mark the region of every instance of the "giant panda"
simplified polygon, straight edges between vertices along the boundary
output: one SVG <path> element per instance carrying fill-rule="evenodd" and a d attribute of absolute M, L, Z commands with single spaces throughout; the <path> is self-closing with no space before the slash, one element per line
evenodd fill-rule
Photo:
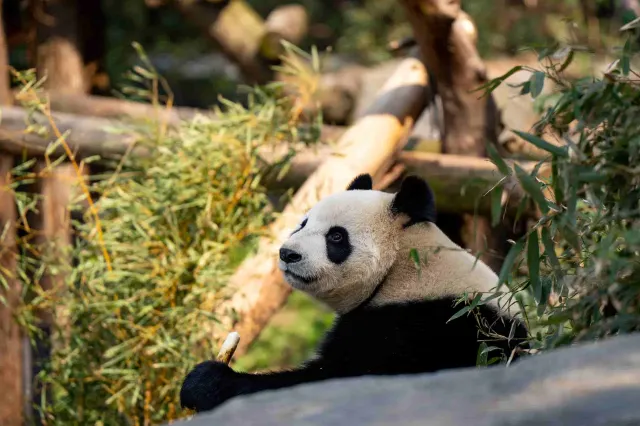
<path fill-rule="evenodd" d="M 462 297 L 493 290 L 499 279 L 489 267 L 455 244 L 435 224 L 435 200 L 429 185 L 422 179 L 410 176 L 403 181 L 398 192 L 394 194 L 373 190 L 371 175 L 361 175 L 354 179 L 345 191 L 326 197 L 309 210 L 279 250 L 279 266 L 289 284 L 331 307 L 337 314 L 334 325 L 326 335 L 315 356 L 296 369 L 258 374 L 241 373 L 220 362 L 206 361 L 196 366 L 186 377 L 180 392 L 181 406 L 201 412 L 212 409 L 234 396 L 334 378 L 368 375 L 389 375 L 428 372 L 444 369 L 476 366 L 480 340 L 490 340 L 487 345 L 500 348 L 505 356 L 513 356 L 517 345 L 526 345 L 527 329 L 518 316 L 518 309 L 512 306 L 503 306 L 493 299 L 466 314 L 450 320 L 465 305 L 457 304 Z"/>

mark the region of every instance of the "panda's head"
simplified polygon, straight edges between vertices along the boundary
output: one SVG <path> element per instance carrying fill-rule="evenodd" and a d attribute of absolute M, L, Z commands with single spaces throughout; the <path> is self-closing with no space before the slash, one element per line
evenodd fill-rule
<path fill-rule="evenodd" d="M 399 191 L 395 194 L 373 190 L 371 175 L 361 175 L 356 178 L 345 191 L 326 197 L 309 210 L 280 250 L 279 266 L 290 285 L 309 294 L 335 308 L 343 311 L 355 307 L 343 302 L 347 299 L 359 302 L 366 300 L 384 280 L 397 258 L 402 233 L 408 227 L 417 223 L 435 221 L 435 203 L 432 191 L 424 180 L 411 176 L 404 180 Z"/>

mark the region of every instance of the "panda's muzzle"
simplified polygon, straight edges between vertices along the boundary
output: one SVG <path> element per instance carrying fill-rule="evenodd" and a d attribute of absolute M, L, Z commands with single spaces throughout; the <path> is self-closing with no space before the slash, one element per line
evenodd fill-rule
<path fill-rule="evenodd" d="M 281 260 L 287 264 L 291 264 L 296 263 L 302 260 L 302 255 L 301 255 L 293 250 L 282 247 L 279 251 L 279 255 L 280 259 Z"/>
<path fill-rule="evenodd" d="M 279 256 L 280 260 L 279 265 L 285 276 L 291 278 L 296 281 L 308 284 L 314 281 L 316 279 L 313 277 L 308 277 L 297 274 L 291 271 L 290 266 L 299 262 L 304 258 L 301 254 L 291 249 L 283 247 L 279 251 Z"/>

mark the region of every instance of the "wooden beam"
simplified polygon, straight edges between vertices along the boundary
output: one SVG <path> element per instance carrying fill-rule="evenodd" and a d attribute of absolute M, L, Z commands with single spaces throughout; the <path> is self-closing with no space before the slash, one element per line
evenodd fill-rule
<path fill-rule="evenodd" d="M 38 78 L 46 77 L 44 87 L 51 90 L 74 93 L 87 93 L 89 85 L 85 77 L 84 64 L 79 29 L 78 5 L 80 0 L 35 0 L 37 13 L 33 15 L 36 25 L 36 67 Z"/>
<path fill-rule="evenodd" d="M 61 112 L 53 112 L 52 116 L 58 128 L 63 134 L 67 132 L 65 140 L 80 159 L 97 155 L 106 158 L 118 158 L 132 148 L 133 155 L 148 155 L 148 150 L 142 147 L 131 148 L 139 136 L 134 127 L 116 119 L 118 106 L 122 105 L 122 112 L 133 118 L 152 119 L 152 112 L 169 120 L 180 120 L 179 114 L 189 115 L 192 111 L 181 110 L 175 115 L 171 112 L 165 112 L 161 109 L 156 111 L 152 106 L 142 104 L 138 105 L 128 101 L 99 99 L 98 104 L 103 102 L 108 106 L 102 111 L 107 118 L 85 116 Z M 38 157 L 44 155 L 48 147 L 55 139 L 47 118 L 41 114 L 31 114 L 23 108 L 15 106 L 0 107 L 0 152 Z M 347 131 L 347 127 L 324 125 L 321 130 L 320 139 L 324 142 L 335 142 Z M 73 100 L 65 104 L 80 107 L 83 103 L 92 104 L 95 97 L 56 94 L 52 94 L 52 99 Z M 44 135 L 28 131 L 28 122 L 33 122 L 47 131 Z M 52 154 L 62 154 L 62 148 L 52 151 Z M 109 128 L 117 128 L 120 132 L 109 132 Z M 93 107 L 95 112 L 100 107 Z M 199 110 L 192 113 L 198 114 Z"/>
<path fill-rule="evenodd" d="M 157 120 L 173 126 L 177 125 L 184 120 L 189 120 L 198 115 L 212 116 L 214 111 L 184 107 L 174 107 L 170 108 L 154 106 L 148 103 L 137 102 L 110 97 L 58 92 L 47 92 L 42 98 L 47 98 L 53 111 L 99 118 L 118 119 L 128 119 L 144 121 Z M 31 96 L 14 89 L 13 94 L 16 103 L 30 100 Z"/>
<path fill-rule="evenodd" d="M 327 195 L 343 190 L 355 176 L 361 173 L 371 173 L 378 182 L 391 166 L 394 154 L 401 149 L 408 135 L 408 131 L 424 108 L 426 100 L 427 75 L 423 64 L 415 59 L 406 59 L 382 88 L 367 114 L 355 123 L 342 137 L 339 143 L 342 155 L 329 157 L 314 171 L 296 193 L 282 213 L 270 228 L 269 237 L 261 240 L 257 254 L 246 259 L 232 277 L 226 290 L 230 292 L 230 299 L 222 302 L 213 294 L 204 308 L 214 310 L 224 322 L 221 327 L 215 326 L 214 335 L 221 342 L 229 331 L 238 331 L 242 341 L 235 354 L 241 355 L 259 334 L 269 319 L 284 303 L 291 290 L 285 282 L 277 266 L 277 250 L 299 220 L 302 213 Z"/>
<path fill-rule="evenodd" d="M 491 213 L 490 196 L 479 197 L 504 177 L 488 159 L 458 155 L 408 151 L 403 151 L 396 154 L 395 161 L 404 167 L 404 174 L 411 174 L 419 176 L 427 180 L 434 191 L 438 211 L 447 213 L 476 212 L 487 214 Z M 318 150 L 303 151 L 295 156 L 288 173 L 279 181 L 269 180 L 269 190 L 282 191 L 298 188 L 322 163 L 332 156 L 340 153 L 329 147 L 324 147 Z M 505 207 L 513 214 L 524 193 L 521 187 L 517 182 L 509 180 L 505 188 L 505 202 L 509 201 Z M 517 162 L 523 170 L 532 171 L 537 163 L 532 161 Z M 515 162 L 506 160 L 507 164 L 513 165 Z"/>
<path fill-rule="evenodd" d="M 438 211 L 450 213 L 458 213 L 463 212 L 474 213 L 476 208 L 480 214 L 491 214 L 490 196 L 481 196 L 502 180 L 503 176 L 494 164 L 487 159 L 458 155 L 415 152 L 403 152 L 398 155 L 398 162 L 406 167 L 406 173 L 419 176 L 427 180 L 434 191 Z M 525 193 L 516 179 L 507 178 L 503 186 L 503 204 L 511 214 L 515 212 Z M 532 172 L 538 163 L 530 161 L 516 163 L 527 172 Z M 506 160 L 506 163 L 512 167 L 516 162 Z"/>
<path fill-rule="evenodd" d="M 99 155 L 104 158 L 112 158 L 120 156 L 129 149 L 137 137 L 133 129 L 129 132 L 117 133 L 112 133 L 107 130 L 114 125 L 114 121 L 100 118 L 80 117 L 74 114 L 58 113 L 53 113 L 52 116 L 57 126 L 62 133 L 69 132 L 65 139 L 73 151 L 77 151 L 80 158 L 95 155 Z M 46 117 L 41 114 L 35 114 L 31 115 L 23 108 L 11 106 L 0 107 L 0 149 L 5 152 L 18 155 L 41 156 L 46 152 L 48 146 L 56 140 Z M 25 132 L 29 121 L 35 122 L 38 126 L 42 126 L 47 131 L 48 135 L 42 135 L 30 132 Z M 135 152 L 144 155 L 146 150 L 139 148 Z M 62 153 L 62 149 L 60 148 L 51 153 Z"/>

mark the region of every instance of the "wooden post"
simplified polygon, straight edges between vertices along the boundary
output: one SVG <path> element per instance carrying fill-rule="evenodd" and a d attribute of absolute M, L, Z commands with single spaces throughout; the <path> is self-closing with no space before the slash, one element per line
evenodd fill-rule
<path fill-rule="evenodd" d="M 71 248 L 71 225 L 69 208 L 77 178 L 73 164 L 65 163 L 47 167 L 45 160 L 39 160 L 34 171 L 38 177 L 36 181 L 24 189 L 41 194 L 36 211 L 30 212 L 27 216 L 31 231 L 35 237 L 33 241 L 38 255 L 38 261 L 44 262 L 45 268 L 43 274 L 35 284 L 53 297 L 64 294 L 66 282 L 66 275 L 71 264 L 69 249 Z M 68 313 L 63 305 L 57 305 L 50 309 L 40 309 L 35 312 L 42 337 L 37 339 L 31 350 L 32 373 L 36 376 L 53 352 L 68 336 Z M 39 403 L 43 395 L 40 386 L 33 386 L 32 395 L 33 403 Z M 33 412 L 36 422 L 41 421 L 39 412 Z M 51 398 L 49 393 L 45 396 Z"/>
<path fill-rule="evenodd" d="M 5 153 L 0 153 L 0 297 L 5 300 L 0 301 L 0 388 L 2 396 L 0 406 L 0 425 L 7 426 L 20 426 L 24 425 L 25 390 L 26 386 L 23 382 L 23 361 L 22 354 L 23 342 L 21 329 L 13 318 L 21 300 L 21 285 L 17 278 L 16 213 L 14 196 L 9 186 L 11 182 L 10 174 L 13 164 L 13 157 Z M 0 0 L 0 105 L 10 105 L 12 100 L 9 82 L 8 55 L 2 13 L 3 0 Z"/>
<path fill-rule="evenodd" d="M 7 288 L 0 284 L 0 295 L 4 299 L 4 303 L 0 301 L 0 388 L 2 392 L 2 403 L 0 403 L 0 424 L 4 426 L 22 426 L 24 422 L 25 388 L 23 381 L 22 334 L 20 328 L 14 318 L 15 312 L 21 300 L 21 287 L 16 275 L 17 250 L 16 243 L 16 214 L 13 194 L 9 187 L 10 183 L 10 174 L 13 164 L 13 159 L 6 155 L 0 155 L 0 283 L 4 282 Z"/>
<path fill-rule="evenodd" d="M 271 316 L 282 306 L 292 289 L 285 283 L 277 265 L 277 249 L 300 219 L 302 213 L 327 195 L 343 190 L 356 175 L 369 172 L 377 182 L 391 165 L 394 156 L 402 147 L 408 135 L 409 128 L 424 109 L 426 98 L 427 75 L 423 64 L 415 59 L 406 59 L 386 83 L 368 112 L 345 133 L 338 144 L 341 155 L 330 157 L 315 170 L 298 191 L 270 229 L 271 237 L 260 240 L 258 253 L 244 261 L 231 279 L 227 289 L 232 297 L 222 303 L 213 295 L 204 308 L 215 310 L 223 321 L 224 330 L 214 329 L 214 338 L 223 339 L 230 330 L 239 332 L 243 339 L 238 348 L 237 354 L 243 354 L 250 344 L 258 335 Z"/>
<path fill-rule="evenodd" d="M 73 199 L 77 194 L 77 186 L 78 178 L 74 166 L 67 162 L 40 173 L 40 191 L 43 198 L 40 208 L 41 212 L 41 227 L 42 233 L 38 241 L 42 246 L 42 252 L 51 263 L 56 265 L 56 274 L 46 273 L 41 280 L 43 289 L 53 291 L 57 294 L 63 294 L 66 283 L 67 270 L 72 263 L 69 252 L 72 244 L 72 237 L 70 207 Z M 57 306 L 54 312 L 43 313 L 43 318 L 49 327 L 65 331 L 69 325 L 67 319 L 68 313 L 64 306 Z M 82 166 L 82 177 L 87 174 L 86 166 Z M 60 342 L 53 341 L 53 347 Z"/>
<path fill-rule="evenodd" d="M 0 0 L 0 105 L 10 105 L 12 102 L 12 95 L 10 90 L 10 86 L 8 62 L 8 50 L 6 36 L 3 23 L 3 19 L 4 17 L 2 13 L 3 1 Z"/>
<path fill-rule="evenodd" d="M 78 22 L 78 0 L 34 0 L 34 19 L 36 20 L 37 46 L 33 47 L 36 52 L 36 67 L 38 78 L 46 77 L 44 87 L 51 90 L 74 93 L 86 93 L 89 87 L 85 78 L 84 65 L 79 37 Z"/>

